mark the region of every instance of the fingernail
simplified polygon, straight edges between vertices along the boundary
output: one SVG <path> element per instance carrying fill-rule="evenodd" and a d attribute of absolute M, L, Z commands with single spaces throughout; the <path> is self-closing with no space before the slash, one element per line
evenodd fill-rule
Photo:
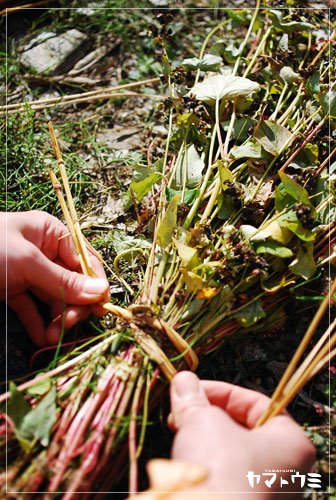
<path fill-rule="evenodd" d="M 94 296 L 100 296 L 106 293 L 107 288 L 107 284 L 106 280 L 102 279 L 90 278 L 85 281 L 83 289 L 84 293 Z"/>
<path fill-rule="evenodd" d="M 172 383 L 173 385 L 173 389 L 176 395 L 180 398 L 191 398 L 195 396 L 200 394 L 201 390 L 200 383 L 198 377 L 194 374 L 190 372 L 181 372 L 175 376 Z"/>

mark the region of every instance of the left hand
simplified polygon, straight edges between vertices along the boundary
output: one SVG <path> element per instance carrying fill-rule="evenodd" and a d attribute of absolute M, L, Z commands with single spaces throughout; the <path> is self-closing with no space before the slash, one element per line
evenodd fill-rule
<path fill-rule="evenodd" d="M 98 258 L 88 250 L 93 268 L 99 278 L 93 278 L 82 275 L 79 260 L 68 230 L 58 219 L 45 212 L 38 211 L 16 213 L 0 213 L 0 300 L 7 300 L 9 307 L 15 311 L 34 342 L 40 346 L 57 344 L 62 330 L 63 314 L 65 331 L 79 321 L 83 320 L 92 312 L 102 316 L 106 311 L 97 303 L 109 300 L 109 285 L 102 265 Z M 31 294 L 50 305 L 52 321 L 46 329 Z"/>

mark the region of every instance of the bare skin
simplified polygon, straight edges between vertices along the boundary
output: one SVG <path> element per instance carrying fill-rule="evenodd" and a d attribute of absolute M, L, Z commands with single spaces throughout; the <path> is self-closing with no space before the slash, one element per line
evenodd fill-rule
<path fill-rule="evenodd" d="M 109 285 L 102 265 L 98 258 L 90 252 L 90 259 L 99 279 L 87 277 L 82 274 L 78 257 L 67 229 L 58 219 L 45 212 L 37 211 L 16 213 L 0 213 L 0 232 L 1 236 L 0 245 L 0 300 L 7 300 L 9 307 L 15 311 L 34 342 L 39 346 L 58 343 L 62 327 L 62 316 L 65 309 L 65 330 L 69 329 L 79 321 L 83 320 L 92 312 L 98 315 L 103 315 L 104 311 L 97 303 L 108 298 Z M 49 305 L 52 319 L 51 323 L 45 327 L 34 300 L 34 295 Z M 7 270 L 7 288 L 6 285 L 6 268 Z"/>
<path fill-rule="evenodd" d="M 294 469 L 302 474 L 310 472 L 315 460 L 315 449 L 299 425 L 285 412 L 273 418 L 260 427 L 255 428 L 255 424 L 270 402 L 269 398 L 262 394 L 227 383 L 214 381 L 200 381 L 195 374 L 188 372 L 181 372 L 175 376 L 171 385 L 171 413 L 168 420 L 171 427 L 176 431 L 172 451 L 172 458 L 202 465 L 209 470 L 209 479 L 196 489 L 210 492 L 223 492 L 223 498 L 228 499 L 248 498 L 252 500 L 261 499 L 265 500 L 282 497 L 288 499 L 301 498 L 301 494 L 287 492 L 301 490 L 299 480 L 291 488 L 291 473 L 281 473 L 282 478 L 288 480 L 290 486 L 280 489 L 279 480 L 268 489 L 264 480 L 269 480 L 271 476 L 262 476 L 266 471 L 271 469 L 284 470 Z M 246 477 L 249 470 L 261 476 L 260 483 L 251 488 Z"/>

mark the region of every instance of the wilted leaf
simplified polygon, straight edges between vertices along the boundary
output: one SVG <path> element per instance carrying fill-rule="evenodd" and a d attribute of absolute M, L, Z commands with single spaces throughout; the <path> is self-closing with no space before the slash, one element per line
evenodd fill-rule
<path fill-rule="evenodd" d="M 296 200 L 306 205 L 312 206 L 312 204 L 309 199 L 309 196 L 307 190 L 301 186 L 292 179 L 286 174 L 283 172 L 279 172 L 279 176 L 285 191 Z"/>
<path fill-rule="evenodd" d="M 216 100 L 226 99 L 230 100 L 249 96 L 254 93 L 260 90 L 259 84 L 249 79 L 230 75 L 225 76 L 223 75 L 217 75 L 207 78 L 202 82 L 195 85 L 187 95 L 194 95 L 199 100 L 211 104 L 215 104 Z"/>
<path fill-rule="evenodd" d="M 293 251 L 288 248 L 282 245 L 276 241 L 269 239 L 261 243 L 257 243 L 255 246 L 256 252 L 258 254 L 266 253 L 269 254 L 274 255 L 280 258 L 288 258 L 292 256 L 293 256 Z"/>
<path fill-rule="evenodd" d="M 181 269 L 188 291 L 192 293 L 196 292 L 201 289 L 204 285 L 203 279 L 198 275 L 190 271 L 185 270 L 187 269 Z"/>
<path fill-rule="evenodd" d="M 265 150 L 274 155 L 279 154 L 285 146 L 285 145 L 289 145 L 289 139 L 294 137 L 290 131 L 284 127 L 271 120 L 262 120 L 255 128 L 254 136 L 257 141 L 263 146 Z"/>
<path fill-rule="evenodd" d="M 204 163 L 201 159 L 194 145 L 189 145 L 187 153 L 187 172 L 185 173 L 186 164 L 185 161 L 185 155 L 182 155 L 181 161 L 177 167 L 176 171 L 175 176 L 172 183 L 172 189 L 179 190 L 183 189 L 184 180 L 186 176 L 186 188 L 190 189 L 194 189 L 198 187 L 202 180 L 202 172 L 204 168 Z"/>
<path fill-rule="evenodd" d="M 174 238 L 172 238 L 177 249 L 178 253 L 179 256 L 182 262 L 182 266 L 189 270 L 190 270 L 197 266 L 199 261 L 198 257 L 198 253 L 196 248 L 193 248 L 180 242 Z"/>
<path fill-rule="evenodd" d="M 291 270 L 293 274 L 298 275 L 302 277 L 307 280 L 311 278 L 315 273 L 316 269 L 316 265 L 314 261 L 313 254 L 313 243 L 307 243 L 302 245 L 301 245 L 296 259 L 289 265 L 289 269 Z"/>
<path fill-rule="evenodd" d="M 270 10 L 269 13 L 272 19 L 273 25 L 277 28 L 287 33 L 291 33 L 299 31 L 310 31 L 314 29 L 314 27 L 312 24 L 305 22 L 298 22 L 294 21 L 288 22 L 282 22 L 283 16 L 283 12 L 280 10 Z"/>
<path fill-rule="evenodd" d="M 211 299 L 216 296 L 220 292 L 220 288 L 218 287 L 206 287 L 208 288 L 204 288 L 199 291 L 196 297 L 196 299 Z"/>
<path fill-rule="evenodd" d="M 50 431 L 56 419 L 56 388 L 54 384 L 49 391 L 42 399 L 35 408 L 25 415 L 19 427 L 19 434 L 21 438 L 27 441 L 33 441 L 38 439 L 43 446 L 48 446 Z"/>
<path fill-rule="evenodd" d="M 179 195 L 175 195 L 169 203 L 163 218 L 159 226 L 157 234 L 157 242 L 160 247 L 165 248 L 171 243 L 174 230 L 176 226 L 177 218 L 177 213 L 178 201 L 180 197 Z"/>
<path fill-rule="evenodd" d="M 250 225 L 241 225 L 240 229 L 244 238 L 245 239 L 249 239 L 253 242 L 258 242 L 266 240 L 268 237 L 284 245 L 288 243 L 292 235 L 291 232 L 284 227 L 280 227 L 276 219 L 263 229 L 257 232 L 257 228 Z"/>
<path fill-rule="evenodd" d="M 136 194 L 137 200 L 139 203 L 144 195 L 152 188 L 153 184 L 159 181 L 161 177 L 160 173 L 156 172 L 152 169 L 144 166 L 138 166 L 133 174 L 133 179 L 130 185 L 130 189 Z"/>
<path fill-rule="evenodd" d="M 240 311 L 239 311 L 232 317 L 236 318 L 239 324 L 244 327 L 247 327 L 251 326 L 261 319 L 265 317 L 266 315 L 262 307 L 262 302 L 259 300 L 253 302 L 249 305 L 245 307 Z"/>

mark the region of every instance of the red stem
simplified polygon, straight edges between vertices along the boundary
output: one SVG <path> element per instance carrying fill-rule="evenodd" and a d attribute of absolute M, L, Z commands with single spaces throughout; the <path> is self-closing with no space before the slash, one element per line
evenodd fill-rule
<path fill-rule="evenodd" d="M 321 129 L 324 124 L 323 120 L 309 135 L 298 148 L 290 157 L 285 163 L 279 170 L 279 171 L 283 172 L 291 162 L 303 148 L 311 139 Z"/>

